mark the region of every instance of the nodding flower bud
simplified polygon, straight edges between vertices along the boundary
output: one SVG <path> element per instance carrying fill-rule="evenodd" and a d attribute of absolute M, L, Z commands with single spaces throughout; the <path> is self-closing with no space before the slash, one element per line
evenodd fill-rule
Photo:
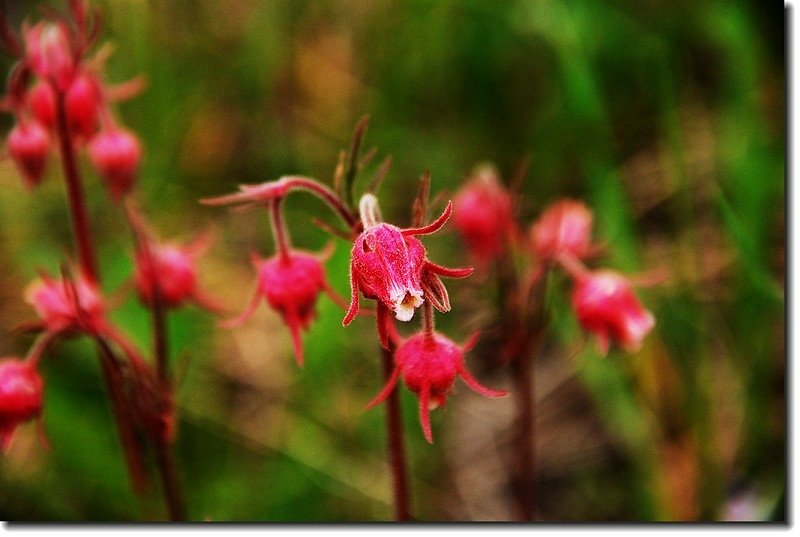
<path fill-rule="evenodd" d="M 48 128 L 53 128 L 56 121 L 56 97 L 50 84 L 43 81 L 39 81 L 28 91 L 26 99 L 28 107 L 34 117 L 38 121 L 44 126 Z"/>
<path fill-rule="evenodd" d="M 483 266 L 503 255 L 507 242 L 513 235 L 515 227 L 513 216 L 511 195 L 499 181 L 493 168 L 486 166 L 477 171 L 474 177 L 461 188 L 454 200 L 454 225 L 463 239 L 470 255 L 477 263 Z"/>
<path fill-rule="evenodd" d="M 606 354 L 612 341 L 617 343 L 628 352 L 636 352 L 641 346 L 643 339 L 656 323 L 653 315 L 643 307 L 635 296 L 631 282 L 620 274 L 609 270 L 601 270 L 580 275 L 576 279 L 572 300 L 578 321 L 583 328 L 595 334 L 598 349 L 602 354 Z"/>
<path fill-rule="evenodd" d="M 431 409 L 444 405 L 455 381 L 459 375 L 469 387 L 478 393 L 487 397 L 505 397 L 509 392 L 489 389 L 480 384 L 465 368 L 463 354 L 471 349 L 477 341 L 477 335 L 472 337 L 462 348 L 444 336 L 436 332 L 421 332 L 404 341 L 395 351 L 395 368 L 389 380 L 382 390 L 366 407 L 371 408 L 386 399 L 392 391 L 401 375 L 408 389 L 419 395 L 419 411 L 421 424 L 425 438 L 429 443 L 433 442 L 429 413 Z"/>
<path fill-rule="evenodd" d="M 0 447 L 3 451 L 7 451 L 17 426 L 27 421 L 40 416 L 43 404 L 43 382 L 33 363 L 12 357 L 0 358 Z"/>
<path fill-rule="evenodd" d="M 73 81 L 64 97 L 65 112 L 69 129 L 87 139 L 91 138 L 98 129 L 100 105 L 100 91 L 98 83 L 91 75 L 82 74 Z"/>
<path fill-rule="evenodd" d="M 270 307 L 277 311 L 290 329 L 297 363 L 302 366 L 304 361 L 301 334 L 301 329 L 306 331 L 316 315 L 316 300 L 322 291 L 331 292 L 325 278 L 322 262 L 313 254 L 290 249 L 286 256 L 279 254 L 264 260 L 253 255 L 253 261 L 258 273 L 258 284 L 251 303 L 239 317 L 222 323 L 227 327 L 239 326 L 252 316 L 262 296 Z"/>
<path fill-rule="evenodd" d="M 141 158 L 141 148 L 137 137 L 129 131 L 115 128 L 102 131 L 93 137 L 88 148 L 90 160 L 108 186 L 113 199 L 118 201 L 123 194 L 127 193 L 135 181 Z"/>
<path fill-rule="evenodd" d="M 591 252 L 591 238 L 593 218 L 592 212 L 581 202 L 569 199 L 564 199 L 550 205 L 530 228 L 530 239 L 534 253 L 542 259 L 553 259 L 563 254 L 567 254 L 576 258 L 583 258 Z"/>
<path fill-rule="evenodd" d="M 106 325 L 105 318 L 105 307 L 100 294 L 95 285 L 80 277 L 74 282 L 43 275 L 28 286 L 25 293 L 26 301 L 31 304 L 42 320 L 46 331 L 53 333 L 79 331 L 95 334 L 101 333 Z"/>
<path fill-rule="evenodd" d="M 25 36 L 26 60 L 32 71 L 41 77 L 52 81 L 60 91 L 66 91 L 74 76 L 76 64 L 71 45 L 71 40 L 66 23 L 40 22 L 27 30 Z"/>
<path fill-rule="evenodd" d="M 10 132 L 8 138 L 8 153 L 20 172 L 27 187 L 33 188 L 42 182 L 46 168 L 50 149 L 51 140 L 48 132 L 38 121 L 20 121 Z"/>
<path fill-rule="evenodd" d="M 466 277 L 473 272 L 473 268 L 462 268 L 452 269 L 440 266 L 428 260 L 425 248 L 414 236 L 433 233 L 442 227 L 452 213 L 452 203 L 448 204 L 442 215 L 429 225 L 418 228 L 401 229 L 395 226 L 377 221 L 372 217 L 366 215 L 368 210 L 377 211 L 376 207 L 368 207 L 375 202 L 373 195 L 365 195 L 362 199 L 362 217 L 365 229 L 355 240 L 351 252 L 350 274 L 351 302 L 342 324 L 347 326 L 359 312 L 358 291 L 362 292 L 365 298 L 378 300 L 379 308 L 386 307 L 400 321 L 411 321 L 415 311 L 427 298 L 439 311 L 449 311 L 450 307 L 447 292 L 438 276 L 457 278 Z"/>

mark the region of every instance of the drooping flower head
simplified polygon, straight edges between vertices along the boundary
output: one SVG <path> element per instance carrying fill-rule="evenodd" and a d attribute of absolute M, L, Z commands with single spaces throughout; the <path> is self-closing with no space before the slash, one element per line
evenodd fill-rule
<path fill-rule="evenodd" d="M 500 397 L 508 395 L 506 391 L 492 390 L 481 385 L 465 368 L 463 355 L 471 349 L 477 341 L 477 335 L 472 337 L 462 348 L 440 333 L 423 331 L 412 336 L 399 345 L 395 352 L 395 368 L 389 380 L 382 390 L 366 407 L 370 408 L 378 404 L 389 396 L 401 375 L 409 390 L 419 395 L 419 408 L 420 422 L 427 442 L 432 443 L 432 435 L 429 411 L 445 404 L 448 395 L 453 387 L 456 377 L 460 376 L 469 387 L 478 393 L 487 397 Z"/>
<path fill-rule="evenodd" d="M 41 413 L 43 402 L 43 381 L 35 367 L 31 362 L 12 357 L 0 358 L 0 449 L 7 451 L 17 426 L 27 421 L 38 417 Z"/>
<path fill-rule="evenodd" d="M 94 136 L 89 143 L 88 149 L 90 160 L 109 190 L 113 199 L 117 201 L 130 190 L 136 179 L 142 156 L 141 146 L 136 135 L 129 131 L 116 127 L 112 127 L 101 131 Z"/>
<path fill-rule="evenodd" d="M 51 146 L 50 136 L 46 129 L 37 121 L 21 121 L 10 131 L 7 142 L 9 155 L 21 174 L 26 186 L 33 188 L 42 182 L 46 168 Z"/>
<path fill-rule="evenodd" d="M 530 228 L 530 240 L 534 252 L 540 259 L 553 259 L 562 254 L 566 254 L 578 259 L 585 257 L 591 252 L 591 238 L 593 218 L 592 212 L 581 202 L 569 199 L 564 199 L 550 205 Z"/>
<path fill-rule="evenodd" d="M 325 278 L 323 265 L 319 257 L 313 254 L 291 249 L 286 256 L 277 254 L 267 259 L 261 259 L 254 255 L 253 262 L 258 274 L 258 283 L 250 304 L 239 317 L 223 323 L 227 327 L 234 327 L 242 324 L 252 316 L 262 297 L 266 300 L 269 306 L 279 313 L 290 329 L 297 363 L 302 366 L 304 361 L 301 330 L 307 330 L 316 315 L 316 301 L 322 291 L 331 292 Z"/>
<path fill-rule="evenodd" d="M 641 305 L 634 293 L 631 282 L 620 274 L 610 270 L 600 270 L 592 272 L 588 272 L 576 278 L 572 299 L 573 305 L 578 321 L 583 328 L 595 334 L 599 351 L 604 354 L 608 352 L 611 342 L 615 342 L 629 352 L 636 352 L 641 346 L 643 339 L 656 323 L 653 315 Z"/>
<path fill-rule="evenodd" d="M 46 331 L 53 333 L 80 331 L 95 334 L 102 332 L 106 325 L 105 318 L 105 306 L 99 291 L 93 283 L 82 277 L 78 277 L 74 282 L 63 279 L 57 279 L 43 275 L 28 286 L 25 293 L 25 299 L 35 310 L 42 320 Z"/>
<path fill-rule="evenodd" d="M 473 177 L 459 191 L 454 200 L 454 226 L 462 237 L 472 258 L 483 267 L 505 253 L 508 240 L 512 237 L 515 227 L 513 215 L 511 194 L 500 182 L 494 169 L 490 166 L 483 166 L 477 170 Z"/>
<path fill-rule="evenodd" d="M 65 22 L 48 22 L 42 21 L 25 30 L 25 55 L 26 63 L 35 74 L 42 78 L 51 82 L 60 91 L 66 91 L 75 76 L 76 64 L 76 55 L 71 44 L 73 40 L 69 28 Z"/>
<path fill-rule="evenodd" d="M 382 343 L 386 346 L 386 328 L 381 326 L 381 311 L 385 308 L 401 321 L 411 321 L 416 309 L 427 299 L 440 311 L 449 311 L 450 307 L 448 295 L 438 276 L 461 278 L 472 274 L 473 268 L 450 269 L 428 261 L 425 248 L 415 236 L 433 233 L 442 227 L 452 213 L 452 202 L 448 204 L 443 214 L 428 226 L 404 229 L 380 221 L 377 201 L 373 195 L 365 194 L 360 203 L 360 211 L 365 230 L 355 239 L 351 252 L 350 272 L 351 302 L 342 324 L 347 326 L 357 314 L 359 309 L 359 290 L 366 298 L 378 301 L 379 323 Z"/>

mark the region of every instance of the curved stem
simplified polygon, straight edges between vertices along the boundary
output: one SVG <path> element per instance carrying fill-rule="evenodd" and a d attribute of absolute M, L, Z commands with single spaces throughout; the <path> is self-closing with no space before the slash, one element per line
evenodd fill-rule
<path fill-rule="evenodd" d="M 269 205 L 270 220 L 278 252 L 282 262 L 288 263 L 290 256 L 290 251 L 291 245 L 289 236 L 285 224 L 281 210 L 282 198 L 278 197 L 270 200 Z"/>
<path fill-rule="evenodd" d="M 409 490 L 407 478 L 407 472 L 399 397 L 399 390 L 391 390 L 386 399 L 386 415 L 389 455 L 393 481 L 393 494 L 395 510 L 395 521 L 407 521 L 411 519 Z M 396 347 L 391 338 L 387 349 L 381 348 L 384 382 L 387 383 L 391 382 L 394 372 L 394 354 Z"/>

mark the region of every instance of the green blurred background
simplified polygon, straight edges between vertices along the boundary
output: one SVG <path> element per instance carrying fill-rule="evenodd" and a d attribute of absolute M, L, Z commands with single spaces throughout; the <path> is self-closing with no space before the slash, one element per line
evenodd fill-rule
<path fill-rule="evenodd" d="M 255 283 L 247 252 L 273 252 L 266 214 L 202 207 L 196 200 L 295 172 L 328 181 L 360 115 L 371 116 L 365 144 L 395 159 L 380 192 L 385 217 L 406 226 L 419 174 L 431 170 L 434 192 L 454 192 L 477 163 L 492 161 L 507 182 L 529 157 L 519 220 L 527 226 L 546 204 L 562 196 L 582 197 L 596 211 L 596 238 L 610 247 L 604 264 L 632 274 L 657 268 L 670 274 L 666 283 L 639 293 L 658 321 L 640 353 L 598 356 L 576 325 L 563 292 L 550 293 L 556 329 L 536 363 L 539 516 L 546 521 L 785 519 L 785 85 L 783 12 L 758 3 L 717 0 L 413 1 L 107 0 L 98 3 L 106 22 L 103 38 L 115 46 L 106 77 L 114 83 L 142 73 L 149 83 L 145 93 L 117 108 L 124 123 L 141 135 L 146 154 L 139 190 L 147 213 L 163 237 L 185 240 L 210 227 L 219 238 L 201 264 L 203 286 L 233 310 L 243 309 Z M 177 450 L 191 518 L 216 521 L 372 521 L 392 518 L 382 406 L 364 413 L 363 406 L 382 385 L 373 323 L 367 318 L 341 328 L 342 311 L 323 296 L 317 321 L 306 336 L 306 367 L 295 366 L 287 330 L 265 304 L 242 329 L 219 330 L 212 315 L 189 307 L 170 317 L 171 346 L 181 374 Z M 22 426 L 10 452 L 0 458 L 0 518 L 7 520 L 136 520 L 163 517 L 158 495 L 143 504 L 131 493 L 93 350 L 85 340 L 62 343 L 43 363 L 46 389 L 45 427 L 52 449 L 40 446 L 34 425 Z M 509 520 L 513 514 L 506 474 L 511 463 L 513 400 L 485 400 L 460 385 L 446 407 L 433 413 L 434 445 L 422 439 L 413 395 L 402 388 L 415 516 L 421 520 Z M 1 160 L 0 174 L 0 355 L 24 355 L 32 339 L 12 329 L 34 314 L 21 295 L 38 267 L 55 273 L 72 246 L 57 162 L 43 187 L 29 195 L 8 159 Z M 118 306 L 113 316 L 142 347 L 149 348 L 149 318 L 133 297 L 120 292 L 131 272 L 131 239 L 120 213 L 85 165 L 93 225 L 98 236 L 104 284 Z M 440 329 L 458 342 L 493 319 L 494 282 L 480 276 L 449 283 L 454 311 L 437 319 Z M 331 239 L 309 221 L 314 216 L 333 221 L 324 204 L 296 194 L 286 204 L 294 244 L 317 251 Z M 468 366 L 490 387 L 509 386 L 508 371 L 490 361 L 491 349 L 481 346 L 467 357 Z M 452 265 L 468 263 L 451 229 L 425 241 L 432 259 Z M 346 296 L 348 246 L 340 241 L 326 269 L 333 286 Z M 13 21 L 37 17 L 38 2 L 9 1 Z"/>

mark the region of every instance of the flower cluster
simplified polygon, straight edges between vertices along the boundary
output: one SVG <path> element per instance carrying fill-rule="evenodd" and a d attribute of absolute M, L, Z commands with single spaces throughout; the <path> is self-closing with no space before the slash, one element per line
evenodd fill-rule
<path fill-rule="evenodd" d="M 136 179 L 142 156 L 141 145 L 136 135 L 118 125 L 111 108 L 112 101 L 131 96 L 138 88 L 138 80 L 115 86 L 108 85 L 102 77 L 103 57 L 88 58 L 88 54 L 98 34 L 97 18 L 89 18 L 85 2 L 71 2 L 71 19 L 46 20 L 24 28 L 19 37 L 6 28 L 7 47 L 20 58 L 9 80 L 7 93 L 0 103 L 0 108 L 14 115 L 15 124 L 8 136 L 7 143 L 8 154 L 17 167 L 26 186 L 32 189 L 43 181 L 51 152 L 58 146 L 63 154 L 65 145 L 72 147 L 86 146 L 90 161 L 116 201 L 128 192 Z"/>

